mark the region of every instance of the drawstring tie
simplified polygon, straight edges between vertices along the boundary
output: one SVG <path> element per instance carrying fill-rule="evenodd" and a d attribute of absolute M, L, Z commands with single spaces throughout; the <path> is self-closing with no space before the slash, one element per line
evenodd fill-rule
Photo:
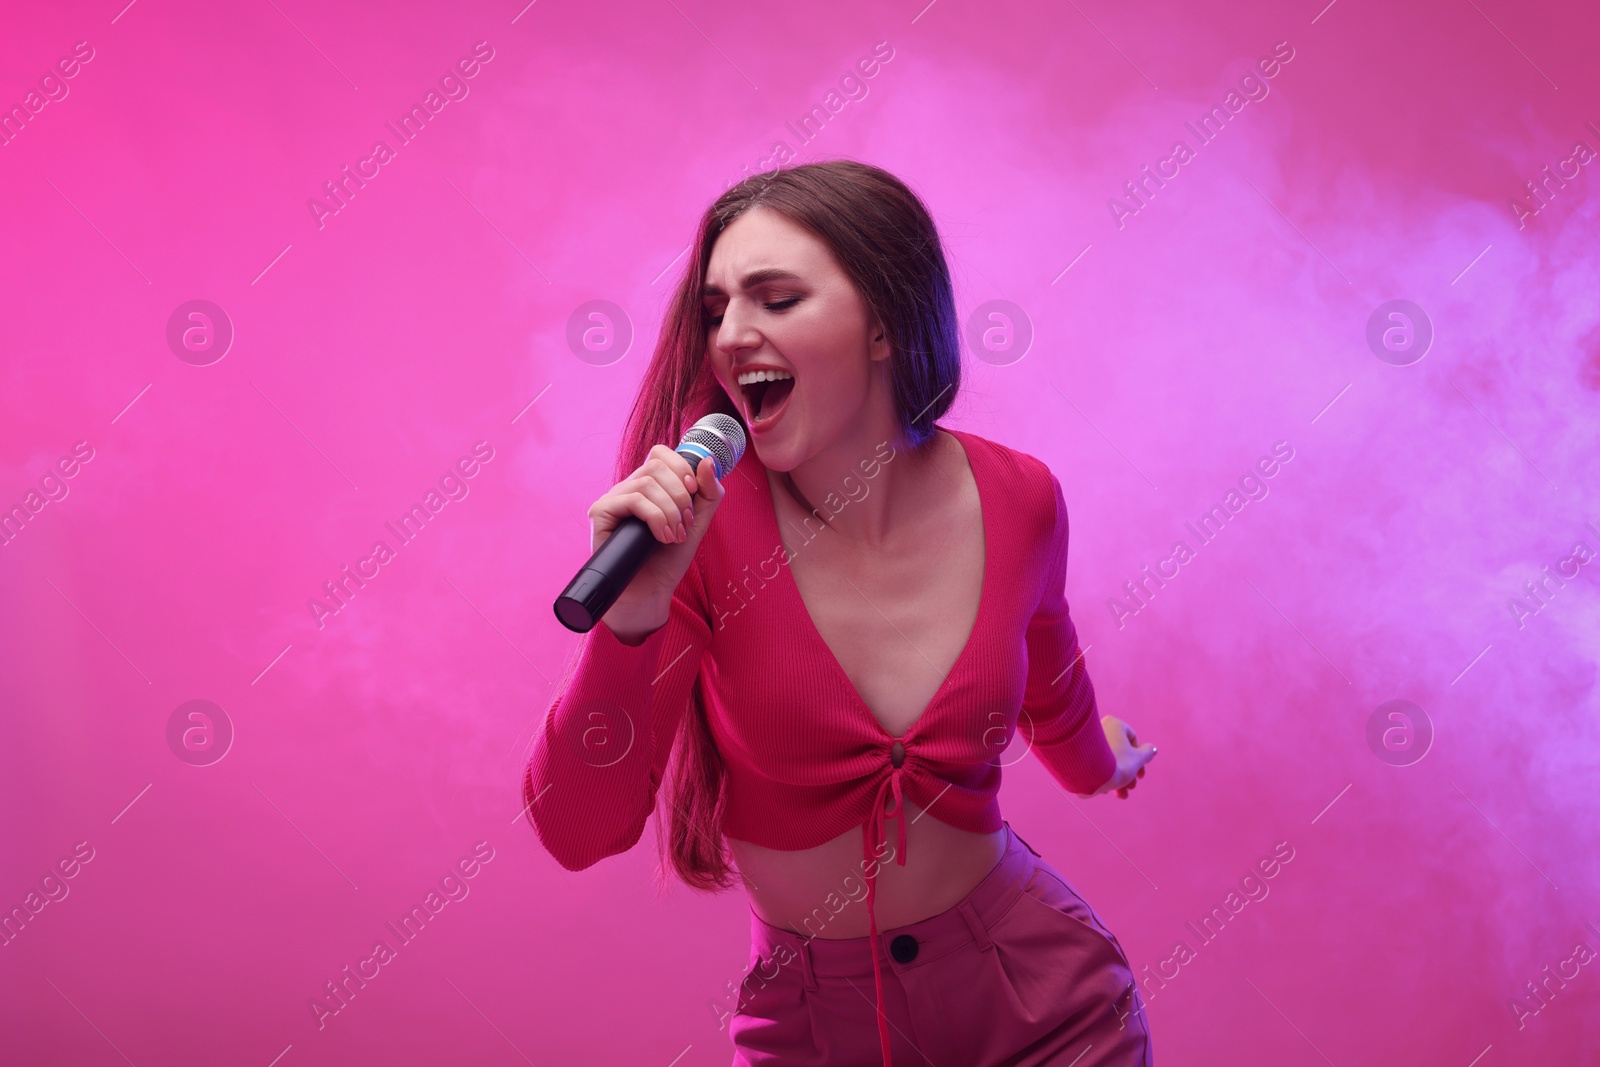
<path fill-rule="evenodd" d="M 892 771 L 880 784 L 874 795 L 873 813 L 863 825 L 864 855 L 864 870 L 867 882 L 867 899 L 876 1001 L 877 1021 L 884 1067 L 892 1067 L 888 1023 L 885 1011 L 880 957 L 881 953 L 875 914 L 875 886 L 877 867 L 876 851 L 886 837 L 885 820 L 892 815 L 898 822 L 896 863 L 904 867 L 906 860 L 906 826 L 902 780 L 905 751 L 902 742 L 895 740 L 891 750 Z M 885 811 L 886 800 L 892 791 L 893 807 Z"/>

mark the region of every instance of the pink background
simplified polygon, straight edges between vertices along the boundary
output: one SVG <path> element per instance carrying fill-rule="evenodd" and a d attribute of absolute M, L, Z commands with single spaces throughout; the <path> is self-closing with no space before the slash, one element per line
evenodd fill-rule
<path fill-rule="evenodd" d="M 116 1 L 14 7 L 5 14 L 0 106 L 18 106 L 79 40 L 94 52 L 0 148 L 5 243 L 0 507 L 59 493 L 0 547 L 1 908 L 57 894 L 0 946 L 1 1059 L 28 1064 L 725 1064 L 732 1055 L 716 1011 L 747 962 L 746 898 L 652 891 L 655 838 L 577 875 L 558 868 L 519 816 L 522 762 L 576 637 L 549 607 L 588 549 L 587 504 L 609 487 L 611 455 L 699 212 L 784 140 L 802 161 L 847 156 L 887 167 L 922 195 L 942 227 L 963 320 L 990 299 L 1015 303 L 1035 331 L 1026 355 L 972 350 L 952 424 L 1041 457 L 1062 478 L 1073 527 L 1068 590 L 1101 703 L 1162 749 L 1131 801 L 1067 799 L 1031 757 L 1007 772 L 1005 814 L 1092 902 L 1142 969 L 1175 975 L 1147 1001 L 1161 1064 L 1550 1064 L 1600 1061 L 1600 959 L 1600 903 L 1596 571 L 1573 554 L 1599 552 L 1600 162 L 1586 164 L 1521 226 L 1512 202 L 1583 143 L 1600 149 L 1600 18 L 1581 2 L 1322 3 L 1008 4 L 408 4 L 338 10 L 298 0 L 221 4 Z M 490 454 L 426 528 L 320 628 L 306 604 L 481 441 Z M 1221 533 L 1121 625 L 1112 603 L 1208 509 L 1280 440 L 1294 455 Z M 1107 201 L 1158 160 L 1280 40 L 1294 58 L 1120 228 Z M 318 221 L 307 205 L 482 40 L 494 57 L 335 214 Z M 479 862 L 429 926 L 320 1027 L 310 1003 L 481 843 Z M 1367 346 L 1367 319 L 1391 298 L 1420 304 L 1436 334 L 1421 360 L 1393 366 Z M 237 334 L 223 359 L 193 366 L 167 345 L 168 317 L 195 298 L 221 306 Z M 1394 767 L 1368 747 L 1367 720 L 1388 700 L 1413 701 L 1436 734 L 1425 759 Z M 168 721 L 191 699 L 219 705 L 235 733 L 223 760 L 192 766 L 168 743 Z M 626 310 L 632 348 L 581 360 L 566 342 L 573 311 L 598 298 Z M 1295 856 L 1210 944 L 1189 930 L 1280 840 Z M 807 144 L 789 128 L 879 44 L 891 55 Z M 1567 961 L 1568 980 L 1538 1001 L 1524 987 Z M 80 440 L 93 452 L 66 480 L 46 477 Z M 81 841 L 93 859 L 48 878 Z"/>

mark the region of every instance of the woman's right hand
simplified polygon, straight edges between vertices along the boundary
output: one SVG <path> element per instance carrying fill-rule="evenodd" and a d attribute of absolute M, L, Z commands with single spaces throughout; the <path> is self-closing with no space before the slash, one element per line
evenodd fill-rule
<path fill-rule="evenodd" d="M 598 550 L 622 520 L 631 515 L 645 522 L 662 547 L 652 552 L 632 582 L 623 591 L 601 620 L 623 644 L 638 645 L 667 621 L 674 592 L 684 576 L 725 491 L 715 474 L 715 460 L 703 457 L 697 469 L 665 444 L 652 447 L 643 464 L 591 505 L 592 551 Z"/>

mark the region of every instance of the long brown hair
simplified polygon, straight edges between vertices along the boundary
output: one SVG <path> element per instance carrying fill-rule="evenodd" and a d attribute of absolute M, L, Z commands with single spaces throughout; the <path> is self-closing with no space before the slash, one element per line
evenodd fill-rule
<path fill-rule="evenodd" d="M 729 188 L 706 211 L 622 435 L 614 478 L 620 482 L 638 468 L 656 443 L 676 443 L 684 430 L 709 412 L 723 412 L 744 423 L 744 417 L 718 383 L 706 358 L 708 335 L 702 288 L 714 242 L 734 219 L 756 206 L 777 212 L 826 244 L 884 331 L 891 349 L 890 376 L 898 424 L 906 444 L 915 449 L 933 437 L 935 422 L 951 407 L 960 385 L 959 334 L 950 276 L 934 221 L 922 202 L 903 182 L 880 168 L 844 158 L 757 174 Z M 724 767 L 708 728 L 701 684 L 696 678 L 667 777 L 672 783 L 664 819 L 658 811 L 657 840 L 663 856 L 662 883 L 667 859 L 683 882 L 699 890 L 726 889 L 735 881 L 722 833 Z"/>

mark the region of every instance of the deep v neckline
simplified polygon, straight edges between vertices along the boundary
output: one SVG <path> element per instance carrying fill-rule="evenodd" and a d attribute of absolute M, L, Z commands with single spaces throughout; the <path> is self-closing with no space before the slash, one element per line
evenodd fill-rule
<path fill-rule="evenodd" d="M 820 647 L 856 707 L 885 738 L 904 742 L 912 736 L 940 702 L 955 675 L 970 657 L 975 643 L 987 620 L 993 582 L 991 562 L 994 556 L 993 526 L 990 522 L 991 504 L 985 492 L 985 471 L 980 473 L 981 460 L 975 458 L 967 436 L 963 432 L 946 429 L 956 439 L 965 456 L 978 493 L 983 541 L 983 562 L 979 604 L 972 628 L 957 657 L 928 702 L 901 736 L 892 735 L 868 705 L 816 625 L 787 563 L 780 568 L 784 573 L 781 583 L 793 600 L 808 632 L 807 639 Z M 761 482 L 765 496 L 764 515 L 770 530 L 784 548 L 785 561 L 791 554 L 783 537 L 776 510 L 775 499 L 766 468 L 763 464 Z"/>

